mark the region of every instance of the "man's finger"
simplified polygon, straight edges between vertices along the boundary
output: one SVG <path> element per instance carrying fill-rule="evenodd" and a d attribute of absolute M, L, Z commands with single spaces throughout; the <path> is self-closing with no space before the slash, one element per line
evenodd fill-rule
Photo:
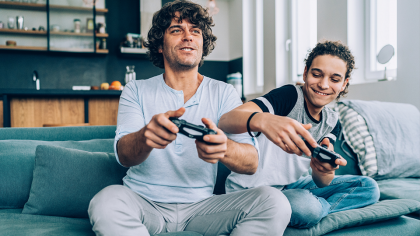
<path fill-rule="evenodd" d="M 179 108 L 178 110 L 174 111 L 168 111 L 165 113 L 167 116 L 167 118 L 172 117 L 178 117 L 182 116 L 185 112 L 185 108 L 183 107 Z"/>

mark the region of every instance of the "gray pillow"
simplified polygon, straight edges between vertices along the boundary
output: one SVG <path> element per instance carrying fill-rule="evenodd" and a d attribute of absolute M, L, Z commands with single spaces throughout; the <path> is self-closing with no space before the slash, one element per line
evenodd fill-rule
<path fill-rule="evenodd" d="M 339 102 L 351 108 L 363 117 L 366 122 L 369 133 L 373 140 L 377 162 L 377 175 L 374 176 L 375 179 L 399 178 L 406 177 L 420 177 L 420 134 L 420 112 L 415 106 L 408 104 L 373 101 L 347 100 Z"/>
<path fill-rule="evenodd" d="M 35 165 L 29 199 L 24 206 L 22 214 L 33 214 L 80 218 L 85 217 L 89 217 L 87 211 L 89 203 L 93 196 L 106 186 L 117 184 L 122 184 L 122 179 L 126 174 L 127 169 L 118 164 L 113 153 L 94 152 L 90 152 L 53 146 L 39 145 L 36 150 Z"/>
<path fill-rule="evenodd" d="M 51 141 L 29 140 L 0 140 L 0 209 L 23 208 L 24 204 L 28 201 L 34 167 L 36 146 L 41 145 L 47 145 L 58 146 L 93 152 L 107 152 L 112 153 L 114 149 L 113 148 L 114 139 L 93 139 L 95 140 L 72 141 Z M 22 130 L 27 128 L 18 128 Z"/>
<path fill-rule="evenodd" d="M 395 200 L 387 200 L 362 208 L 333 213 L 328 215 L 317 224 L 309 229 L 300 229 L 288 227 L 283 235 L 288 236 L 297 235 L 304 236 L 312 236 L 323 235 L 329 232 L 343 228 L 363 225 L 395 218 L 416 211 L 420 209 L 420 203 L 414 200 L 404 199 L 399 199 Z"/>

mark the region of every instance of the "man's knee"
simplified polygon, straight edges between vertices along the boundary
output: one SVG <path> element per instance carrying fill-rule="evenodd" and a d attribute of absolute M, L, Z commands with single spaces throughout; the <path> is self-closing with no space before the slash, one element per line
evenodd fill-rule
<path fill-rule="evenodd" d="M 123 191 L 125 187 L 121 185 L 112 185 L 103 189 L 94 196 L 90 202 L 89 206 L 88 211 L 91 221 L 94 220 L 95 216 L 99 216 L 104 219 L 106 219 L 111 216 L 112 217 L 120 204 L 121 200 L 121 196 L 120 196 Z"/>
<path fill-rule="evenodd" d="M 290 204 L 286 196 L 279 190 L 271 187 L 266 186 L 262 186 L 254 189 L 257 191 L 262 200 L 262 203 L 266 209 L 267 210 L 272 211 L 274 217 L 277 217 L 279 220 L 290 219 L 291 214 L 292 212 Z"/>
<path fill-rule="evenodd" d="M 318 223 L 328 212 L 324 209 L 323 204 L 319 201 L 323 200 L 327 207 L 328 203 L 324 199 L 320 199 L 307 190 L 301 189 L 284 190 L 283 193 L 288 199 L 290 203 L 292 211 L 290 225 L 294 227 L 301 228 L 308 228 Z"/>

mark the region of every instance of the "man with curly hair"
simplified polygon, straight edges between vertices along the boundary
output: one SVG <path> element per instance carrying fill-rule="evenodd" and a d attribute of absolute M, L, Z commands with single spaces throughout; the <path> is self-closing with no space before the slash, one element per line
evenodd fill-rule
<path fill-rule="evenodd" d="M 126 85 L 120 98 L 117 129 L 114 148 L 117 161 L 122 165 L 129 168 L 123 181 L 125 185 L 115 185 L 104 188 L 92 199 L 88 210 L 93 230 L 98 235 L 145 235 L 181 231 L 193 231 L 206 235 L 281 235 L 286 228 L 291 214 L 290 204 L 281 192 L 266 186 L 224 195 L 213 195 L 219 161 L 234 172 L 244 174 L 254 174 L 258 165 L 258 152 L 253 139 L 246 134 L 226 135 L 216 125 L 222 115 L 240 105 L 240 99 L 231 85 L 208 78 L 198 73 L 198 67 L 203 64 L 203 58 L 213 50 L 216 38 L 212 33 L 213 22 L 206 10 L 199 5 L 188 1 L 176 1 L 167 4 L 154 14 L 152 27 L 149 32 L 147 45 L 151 61 L 157 66 L 166 69 L 164 73 L 146 80 L 133 81 Z M 192 139 L 178 134 L 179 128 L 170 121 L 169 117 L 180 117 L 188 122 L 197 124 L 202 122 L 209 128 L 215 130 L 218 134 L 204 136 L 204 142 Z"/>
<path fill-rule="evenodd" d="M 325 106 L 348 92 L 350 76 L 355 64 L 354 59 L 348 47 L 339 42 L 333 41 L 325 41 L 320 43 L 309 53 L 303 75 L 304 85 L 286 85 L 275 89 L 263 96 L 255 99 L 223 115 L 218 126 L 227 133 L 242 133 L 248 131 L 249 135 L 253 136 L 252 132 L 261 132 L 257 139 L 259 143 L 260 161 L 257 173 L 251 176 L 247 176 L 236 173 L 231 173 L 226 182 L 227 193 L 262 186 L 272 186 L 282 191 L 290 202 L 292 209 L 290 226 L 300 228 L 309 228 L 316 224 L 329 213 L 363 207 L 377 202 L 379 198 L 379 190 L 375 181 L 369 177 L 348 175 L 344 176 L 335 176 L 335 170 L 347 164 L 346 160 L 342 158 L 335 160 L 336 167 L 312 157 L 309 149 L 305 144 L 301 137 L 308 141 L 312 147 L 316 147 L 317 143 L 328 146 L 329 150 L 334 151 L 333 145 L 341 129 L 337 113 Z"/>

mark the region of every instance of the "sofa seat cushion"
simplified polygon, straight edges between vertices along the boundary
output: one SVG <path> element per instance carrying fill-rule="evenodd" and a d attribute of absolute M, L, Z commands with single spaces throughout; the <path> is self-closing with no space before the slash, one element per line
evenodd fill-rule
<path fill-rule="evenodd" d="M 377 181 L 378 185 L 380 189 L 380 200 L 397 199 L 412 199 L 420 202 L 420 178 L 398 178 L 394 179 L 389 179 Z M 420 216 L 420 210 L 413 213 L 417 216 Z"/>
<path fill-rule="evenodd" d="M 95 235 L 90 224 L 89 219 L 84 219 L 60 217 L 54 216 L 31 215 L 16 213 L 5 213 L 4 210 L 0 210 L 0 235 L 27 236 L 27 235 L 36 236 L 91 236 Z M 153 236 L 200 236 L 202 235 L 195 232 L 173 232 L 169 233 L 163 233 Z"/>
<path fill-rule="evenodd" d="M 333 236 L 353 236 L 357 235 L 370 236 L 394 236 L 398 235 L 411 236 L 418 236 L 420 233 L 420 221 L 406 216 L 403 216 L 392 219 L 371 224 L 342 229 L 324 235 Z"/>
<path fill-rule="evenodd" d="M 35 236 L 60 236 L 64 235 L 69 236 L 95 236 L 94 232 L 92 231 L 92 227 L 88 219 L 64 218 L 65 217 L 46 216 L 30 215 L 15 213 L 0 213 L 0 234 L 5 235 L 24 236 L 28 235 Z"/>
<path fill-rule="evenodd" d="M 93 139 L 95 140 L 75 141 L 50 141 L 28 140 L 0 140 L 0 179 L 3 181 L 0 181 L 0 209 L 9 208 L 22 208 L 28 199 L 31 185 L 35 160 L 35 150 L 38 145 L 48 145 L 64 147 L 94 152 L 113 152 L 113 147 L 114 139 Z"/>
<path fill-rule="evenodd" d="M 81 218 L 88 218 L 87 212 L 90 200 L 101 190 L 109 185 L 122 184 L 122 180 L 128 169 L 123 167 L 117 163 L 114 153 L 94 152 L 90 152 L 73 149 L 44 145 L 39 145 L 36 150 L 35 165 L 29 199 L 24 206 L 22 214 L 33 214 L 57 216 Z"/>
<path fill-rule="evenodd" d="M 304 235 L 312 236 L 323 235 L 333 231 L 345 228 L 364 225 L 387 220 L 411 213 L 420 210 L 420 203 L 414 200 L 402 199 L 395 200 L 385 200 L 369 206 L 362 208 L 338 212 L 330 214 L 323 218 L 319 223 L 308 229 L 300 229 L 288 227 L 283 235 L 287 236 L 295 235 L 306 236 Z"/>

